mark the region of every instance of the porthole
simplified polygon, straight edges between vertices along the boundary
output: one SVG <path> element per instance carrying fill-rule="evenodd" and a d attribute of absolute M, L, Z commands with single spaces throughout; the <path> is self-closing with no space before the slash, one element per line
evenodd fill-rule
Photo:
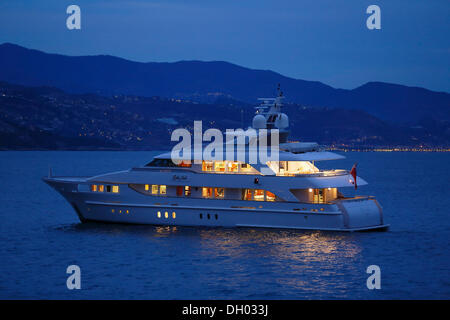
<path fill-rule="evenodd" d="M 168 217 L 168 212 L 164 212 L 166 213 L 164 215 L 167 220 Z"/>
<path fill-rule="evenodd" d="M 218 220 L 218 214 L 215 214 L 215 219 Z"/>
<path fill-rule="evenodd" d="M 199 216 L 201 220 L 203 218 L 203 214 L 200 213 Z"/>
<path fill-rule="evenodd" d="M 175 219 L 176 219 L 176 213 L 174 212 L 172 212 L 172 218 Z"/>
<path fill-rule="evenodd" d="M 207 217 L 209 220 L 210 218 L 210 214 L 208 212 Z"/>
<path fill-rule="evenodd" d="M 160 218 L 161 218 L 161 213 L 159 210 L 157 213 L 157 217 Z"/>

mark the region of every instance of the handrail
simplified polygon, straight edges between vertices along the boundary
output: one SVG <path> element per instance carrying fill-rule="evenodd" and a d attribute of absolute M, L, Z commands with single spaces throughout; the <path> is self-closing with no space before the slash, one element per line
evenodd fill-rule
<path fill-rule="evenodd" d="M 310 177 L 315 177 L 334 176 L 345 175 L 349 174 L 349 170 L 337 169 L 335 170 L 329 170 L 316 172 L 310 173 L 292 173 L 286 172 L 282 174 L 277 174 L 277 176 L 291 176 Z"/>
<path fill-rule="evenodd" d="M 159 167 L 135 167 L 131 169 L 134 171 L 154 171 L 167 172 L 178 171 L 198 173 L 217 174 L 233 174 L 237 175 L 241 174 L 248 175 L 262 175 L 258 172 L 246 172 L 240 171 L 236 172 L 224 171 L 204 171 L 194 170 L 190 168 L 176 167 L 169 167 L 165 168 Z M 349 174 L 349 170 L 338 169 L 333 170 L 327 170 L 309 173 L 289 173 L 291 172 L 278 173 L 272 176 L 287 177 L 321 177 L 334 176 L 345 175 Z"/>

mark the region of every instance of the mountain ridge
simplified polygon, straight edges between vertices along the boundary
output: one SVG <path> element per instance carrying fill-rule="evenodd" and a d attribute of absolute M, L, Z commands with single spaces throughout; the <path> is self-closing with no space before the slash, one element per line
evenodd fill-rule
<path fill-rule="evenodd" d="M 178 98 L 210 103 L 221 96 L 253 104 L 258 97 L 274 96 L 277 83 L 281 83 L 287 102 L 311 106 L 362 110 L 387 121 L 406 123 L 416 123 L 428 117 L 437 120 L 450 120 L 450 93 L 434 91 L 425 88 L 375 81 L 368 82 L 353 89 L 344 89 L 334 88 L 321 82 L 290 78 L 270 70 L 251 69 L 224 61 L 181 60 L 176 62 L 137 62 L 109 55 L 71 56 L 25 48 L 11 43 L 0 44 L 0 80 L 27 86 L 35 86 L 46 85 L 56 87 L 71 93 L 86 93 L 90 92 L 102 95 L 124 94 L 142 96 L 159 96 L 171 98 Z"/>

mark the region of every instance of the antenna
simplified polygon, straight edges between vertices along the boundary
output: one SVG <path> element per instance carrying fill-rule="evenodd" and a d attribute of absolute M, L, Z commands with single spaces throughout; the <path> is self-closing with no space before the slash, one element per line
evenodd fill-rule
<path fill-rule="evenodd" d="M 283 96 L 283 92 L 281 91 L 281 87 L 279 82 L 277 88 L 277 89 L 279 97 L 282 97 Z"/>

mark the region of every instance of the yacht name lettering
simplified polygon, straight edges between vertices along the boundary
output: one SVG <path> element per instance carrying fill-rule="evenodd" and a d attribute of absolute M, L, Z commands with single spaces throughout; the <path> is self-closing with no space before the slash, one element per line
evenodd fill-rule
<path fill-rule="evenodd" d="M 173 175 L 173 180 L 187 180 L 187 176 L 185 175 L 180 175 L 182 176 L 178 175 Z"/>

